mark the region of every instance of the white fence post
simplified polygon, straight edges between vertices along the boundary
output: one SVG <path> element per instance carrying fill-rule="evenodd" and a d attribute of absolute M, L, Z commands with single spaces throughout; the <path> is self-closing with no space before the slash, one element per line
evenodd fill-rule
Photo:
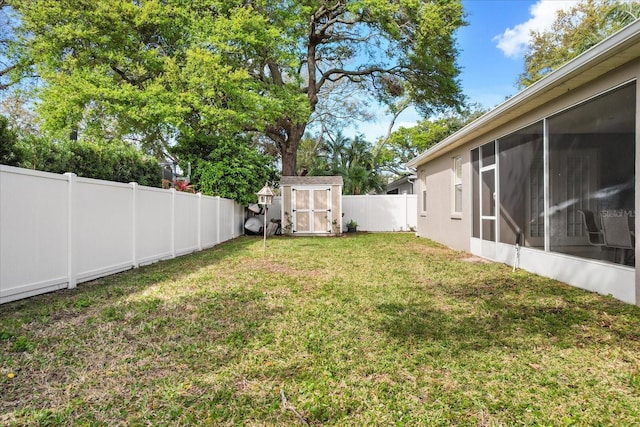
<path fill-rule="evenodd" d="M 77 176 L 73 173 L 65 173 L 68 180 L 68 224 L 67 247 L 67 256 L 68 264 L 67 268 L 68 284 L 68 288 L 71 289 L 76 288 L 77 284 L 77 273 L 75 270 L 75 243 L 74 239 L 75 235 L 74 230 L 74 191 Z"/>
<path fill-rule="evenodd" d="M 135 182 L 131 182 L 130 184 L 132 188 L 132 212 L 131 216 L 132 226 L 132 234 L 131 238 L 132 248 L 132 265 L 134 268 L 138 268 L 139 264 L 137 252 L 137 200 L 138 184 Z"/>
<path fill-rule="evenodd" d="M 217 196 L 216 199 L 216 244 L 219 244 L 221 241 L 220 233 L 221 215 L 221 200 L 219 196 Z"/>
<path fill-rule="evenodd" d="M 202 200 L 202 193 L 197 193 L 198 198 L 197 219 L 197 243 L 198 251 L 202 251 L 202 229 L 203 231 L 202 222 L 202 211 L 203 207 Z"/>
<path fill-rule="evenodd" d="M 172 258 L 176 258 L 176 228 L 175 224 L 176 218 L 176 192 L 175 188 L 171 188 L 171 219 L 171 253 Z"/>

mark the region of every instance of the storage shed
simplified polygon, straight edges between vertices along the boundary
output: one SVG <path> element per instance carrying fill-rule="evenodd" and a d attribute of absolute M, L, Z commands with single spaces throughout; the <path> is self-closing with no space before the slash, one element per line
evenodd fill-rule
<path fill-rule="evenodd" d="M 283 232 L 298 235 L 325 235 L 342 233 L 342 196 L 343 180 L 341 176 L 283 176 L 280 181 L 280 185 L 282 197 L 282 212 L 281 216 Z"/>

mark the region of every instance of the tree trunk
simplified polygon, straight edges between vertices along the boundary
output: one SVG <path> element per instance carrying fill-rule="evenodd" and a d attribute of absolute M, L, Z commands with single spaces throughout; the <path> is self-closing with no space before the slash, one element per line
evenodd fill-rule
<path fill-rule="evenodd" d="M 289 117 L 283 117 L 278 121 L 277 125 L 267 127 L 266 132 L 267 136 L 275 142 L 281 155 L 282 169 L 282 176 L 293 176 L 298 175 L 297 164 L 297 152 L 299 145 L 307 126 L 308 122 L 297 123 L 293 123 Z M 307 96 L 311 113 L 313 113 L 318 103 L 318 94 L 319 86 L 317 81 L 316 68 L 316 46 L 327 37 L 325 33 L 327 30 L 323 29 L 320 34 L 316 33 L 316 24 L 315 20 L 322 20 L 327 11 L 323 6 L 320 11 L 314 14 L 309 29 L 306 67 L 308 75 L 308 85 L 304 90 Z M 279 68 L 274 62 L 268 64 L 274 84 L 283 87 L 284 81 Z"/>
<path fill-rule="evenodd" d="M 282 176 L 294 176 L 298 174 L 297 167 L 297 152 L 299 144 L 304 134 L 307 124 L 306 122 L 302 123 L 293 123 L 287 118 L 280 119 L 277 125 L 267 127 L 266 132 L 267 136 L 275 142 L 281 155 L 282 169 Z"/>
<path fill-rule="evenodd" d="M 297 153 L 299 144 L 304 134 L 307 123 L 297 123 L 290 128 L 292 129 L 288 132 L 288 137 L 281 148 L 282 174 L 284 176 L 291 176 L 298 175 L 297 166 Z"/>

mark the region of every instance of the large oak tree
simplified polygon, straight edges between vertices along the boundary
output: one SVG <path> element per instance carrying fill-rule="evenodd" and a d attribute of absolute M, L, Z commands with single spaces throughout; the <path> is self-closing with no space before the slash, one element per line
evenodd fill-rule
<path fill-rule="evenodd" d="M 112 133 L 137 138 L 144 147 L 164 146 L 200 135 L 211 136 L 255 132 L 273 140 L 281 157 L 283 176 L 296 174 L 296 150 L 323 97 L 335 96 L 335 86 L 352 85 L 360 91 L 357 99 L 374 100 L 391 105 L 403 97 L 425 112 L 458 105 L 462 99 L 457 78 L 455 31 L 464 24 L 462 6 L 458 0 L 307 0 L 295 1 L 243 0 L 13 0 L 13 5 L 22 16 L 22 36 L 28 53 L 44 83 L 40 96 L 42 113 L 51 127 L 71 129 L 79 126 L 86 132 Z"/>

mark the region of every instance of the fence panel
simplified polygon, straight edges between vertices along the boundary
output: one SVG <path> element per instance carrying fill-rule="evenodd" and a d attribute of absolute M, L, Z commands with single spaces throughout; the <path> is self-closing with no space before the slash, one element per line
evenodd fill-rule
<path fill-rule="evenodd" d="M 202 196 L 202 203 L 201 207 L 202 211 L 201 234 L 201 246 L 204 248 L 208 248 L 214 246 L 220 242 L 218 234 L 218 210 L 219 198 L 217 198 L 206 196 Z"/>
<path fill-rule="evenodd" d="M 67 240 L 69 233 L 68 213 L 69 209 L 69 195 L 67 177 L 50 173 L 36 172 L 0 165 L 0 303 L 18 299 L 20 294 L 26 297 L 67 287 L 68 267 L 68 251 Z"/>
<path fill-rule="evenodd" d="M 77 177 L 73 174 L 58 175 L 0 165 L 0 304 L 67 287 L 72 289 L 78 283 L 148 263 L 212 246 L 240 235 L 242 231 L 244 211 L 243 207 L 230 200 L 139 186 L 135 183 L 123 184 Z"/>
<path fill-rule="evenodd" d="M 73 270 L 77 282 L 86 281 L 131 268 L 133 256 L 133 225 L 132 220 L 133 204 L 132 189 L 130 185 L 82 178 L 76 178 L 72 184 L 73 209 L 72 213 L 73 231 Z"/>
<path fill-rule="evenodd" d="M 275 196 L 273 199 L 272 204 L 268 206 L 267 215 L 267 222 L 269 222 L 273 219 L 280 220 L 281 218 L 282 200 L 282 196 Z"/>
<path fill-rule="evenodd" d="M 234 238 L 238 237 L 244 234 L 244 224 L 246 213 L 246 207 L 242 206 L 237 203 L 234 203 L 234 213 L 233 224 L 232 229 L 234 230 L 233 237 Z"/>
<path fill-rule="evenodd" d="M 342 208 L 343 216 L 342 220 L 343 230 L 347 229 L 346 224 L 352 219 L 358 223 L 358 230 L 363 231 L 380 232 L 409 231 L 417 227 L 417 195 L 405 195 L 342 195 Z M 267 220 L 274 218 L 280 219 L 282 198 L 279 196 L 274 198 L 273 203 L 268 209 Z"/>
<path fill-rule="evenodd" d="M 199 204 L 197 195 L 183 192 L 174 192 L 175 201 L 174 208 L 175 255 L 181 255 L 198 250 L 199 226 L 198 227 Z"/>
<path fill-rule="evenodd" d="M 352 219 L 358 223 L 358 230 L 376 232 L 410 231 L 416 228 L 417 224 L 417 206 L 416 195 L 405 195 L 375 195 L 353 196 L 343 196 L 343 226 L 346 230 L 346 223 Z"/>
<path fill-rule="evenodd" d="M 356 221 L 358 224 L 358 229 L 362 231 L 371 231 L 366 222 L 368 216 L 367 211 L 367 196 L 363 195 L 359 196 L 343 196 L 342 200 L 343 222 L 342 220 L 343 230 L 347 230 L 346 224 L 352 220 Z"/>
<path fill-rule="evenodd" d="M 171 192 L 163 189 L 139 186 L 136 193 L 136 217 L 135 221 L 136 237 L 136 264 L 141 265 L 172 257 L 173 253 L 172 246 L 172 207 L 173 201 Z"/>
<path fill-rule="evenodd" d="M 220 213 L 220 224 L 233 224 L 234 214 L 233 203 L 232 201 L 225 199 L 219 199 Z M 233 238 L 235 233 L 234 227 L 233 225 L 230 227 L 225 227 L 224 229 L 220 228 L 220 237 L 222 241 L 225 241 Z"/>

